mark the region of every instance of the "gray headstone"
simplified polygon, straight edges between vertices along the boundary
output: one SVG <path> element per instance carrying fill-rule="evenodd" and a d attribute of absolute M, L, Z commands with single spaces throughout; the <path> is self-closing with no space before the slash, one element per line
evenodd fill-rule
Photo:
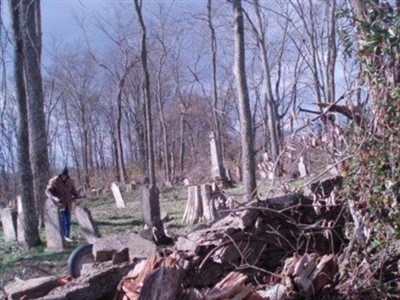
<path fill-rule="evenodd" d="M 98 229 L 91 215 L 91 212 L 87 208 L 79 206 L 77 206 L 75 210 L 75 215 L 78 223 L 85 238 L 88 243 L 94 243 L 100 236 L 99 230 Z"/>
<path fill-rule="evenodd" d="M 222 162 L 222 157 L 219 149 L 218 148 L 217 142 L 215 138 L 214 132 L 211 132 L 210 137 L 210 145 L 211 157 L 212 169 L 211 174 L 213 179 L 218 178 L 225 180 L 226 178 L 225 171 Z"/>
<path fill-rule="evenodd" d="M 144 223 L 150 227 L 156 226 L 160 226 L 160 216 L 159 195 L 159 191 L 157 187 L 153 185 L 153 186 L 148 187 L 144 185 L 141 190 L 142 192 L 142 211 Z"/>
<path fill-rule="evenodd" d="M 118 208 L 125 208 L 126 206 L 125 202 L 122 197 L 119 187 L 114 181 L 111 185 L 111 189 L 116 202 L 116 204 Z"/>
<path fill-rule="evenodd" d="M 45 223 L 46 239 L 47 249 L 56 251 L 64 249 L 64 240 L 61 228 L 61 226 L 58 207 L 51 199 L 47 199 L 45 203 Z"/>
<path fill-rule="evenodd" d="M 17 200 L 17 236 L 18 242 L 25 244 L 26 240 L 25 239 L 25 235 L 23 234 L 24 230 L 23 228 L 24 228 L 23 210 L 22 201 L 22 197 L 19 195 L 16 200 Z"/>
<path fill-rule="evenodd" d="M 4 208 L 2 209 L 1 210 L 1 218 L 3 226 L 4 239 L 8 242 L 17 240 L 17 211 L 11 208 Z"/>

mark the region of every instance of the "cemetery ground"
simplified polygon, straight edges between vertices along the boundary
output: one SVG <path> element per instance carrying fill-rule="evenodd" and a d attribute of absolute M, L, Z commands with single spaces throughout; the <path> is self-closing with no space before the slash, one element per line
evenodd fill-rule
<path fill-rule="evenodd" d="M 53 252 L 46 250 L 45 235 L 44 229 L 41 230 L 41 237 L 44 245 L 27 250 L 16 242 L 4 242 L 3 231 L 0 229 L 0 291 L 7 282 L 11 281 L 17 277 L 23 280 L 42 276 L 53 275 L 60 277 L 68 276 L 67 263 L 68 257 L 75 248 L 86 243 L 84 238 L 80 231 L 74 214 L 72 214 L 72 226 L 71 230 L 73 241 L 66 244 L 64 251 L 58 252 Z M 142 214 L 141 209 L 141 197 L 140 190 L 137 189 L 129 193 L 123 193 L 127 208 L 117 208 L 113 197 L 111 191 L 100 197 L 89 197 L 78 201 L 79 205 L 89 208 L 102 236 L 107 236 L 113 234 L 120 234 L 136 232 L 143 228 Z M 165 223 L 169 234 L 173 236 L 180 231 L 185 230 L 190 230 L 191 226 L 183 225 L 182 218 L 187 200 L 188 187 L 178 186 L 171 188 L 161 188 L 160 199 L 161 213 L 168 213 L 168 219 Z M 234 195 L 239 200 L 241 193 L 241 185 L 228 191 L 229 195 Z"/>

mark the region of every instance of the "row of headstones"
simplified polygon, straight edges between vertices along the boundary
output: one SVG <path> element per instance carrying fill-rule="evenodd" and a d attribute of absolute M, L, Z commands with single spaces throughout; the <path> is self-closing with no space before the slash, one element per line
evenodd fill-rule
<path fill-rule="evenodd" d="M 257 165 L 258 169 L 259 172 L 262 179 L 268 179 L 272 180 L 274 177 L 274 173 L 273 171 L 275 167 L 275 163 L 271 160 L 269 158 L 267 153 L 264 153 L 263 157 L 263 161 Z M 299 161 L 297 165 L 298 169 L 298 175 L 295 177 L 303 177 L 307 176 L 309 172 L 303 156 L 299 156 Z"/>
<path fill-rule="evenodd" d="M 63 250 L 65 246 L 65 241 L 62 233 L 58 206 L 50 199 L 47 199 L 45 205 L 45 215 L 44 213 L 45 221 L 46 245 L 48 250 Z M 12 208 L 5 208 L 1 209 L 1 219 L 3 226 L 4 239 L 8 242 L 19 241 L 17 242 L 25 243 L 23 231 L 22 207 L 20 197 L 18 200 L 18 211 Z M 98 230 L 88 209 L 80 206 L 77 206 L 75 210 L 75 215 L 78 223 L 85 238 L 89 243 L 93 243 L 100 235 Z"/>

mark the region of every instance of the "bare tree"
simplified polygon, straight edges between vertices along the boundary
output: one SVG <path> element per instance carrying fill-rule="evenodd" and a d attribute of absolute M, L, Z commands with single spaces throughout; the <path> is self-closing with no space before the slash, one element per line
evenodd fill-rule
<path fill-rule="evenodd" d="M 43 210 L 46 197 L 45 190 L 49 176 L 49 167 L 47 143 L 46 123 L 44 109 L 44 102 L 41 71 L 41 43 L 40 0 L 22 1 L 20 3 L 22 9 L 21 20 L 22 20 L 24 61 L 26 81 L 25 82 L 28 99 L 28 106 L 31 149 L 32 167 L 34 179 L 34 184 L 35 198 L 43 226 Z"/>
<path fill-rule="evenodd" d="M 23 49 L 24 37 L 24 33 L 21 27 L 21 13 L 23 12 L 20 0 L 9 0 L 12 20 L 14 43 L 14 76 L 16 91 L 17 103 L 19 115 L 18 134 L 18 157 L 20 173 L 20 178 L 22 190 L 22 210 L 23 214 L 22 219 L 24 240 L 29 247 L 35 246 L 41 243 L 39 235 L 37 214 L 35 208 L 33 182 L 29 149 L 29 131 L 27 95 L 25 85 L 25 59 Z"/>
<path fill-rule="evenodd" d="M 160 215 L 159 191 L 156 185 L 155 169 L 154 162 L 153 135 L 152 123 L 151 106 L 150 81 L 150 77 L 147 62 L 146 35 L 146 28 L 142 13 L 142 0 L 134 0 L 135 7 L 141 30 L 141 61 L 144 79 L 143 80 L 143 92 L 145 107 L 146 134 L 147 140 L 147 150 L 148 178 L 149 190 L 143 192 L 142 209 L 145 223 L 149 226 L 153 237 L 157 243 L 170 243 L 172 240 L 166 236 L 164 230 Z"/>
<path fill-rule="evenodd" d="M 245 192 L 244 196 L 246 200 L 249 200 L 256 195 L 256 184 L 255 167 L 254 148 L 253 133 L 251 121 L 250 101 L 247 83 L 245 60 L 244 24 L 241 0 L 232 0 L 235 21 L 234 22 L 235 57 L 234 71 L 236 79 L 238 96 L 241 131 L 242 157 L 242 167 Z"/>

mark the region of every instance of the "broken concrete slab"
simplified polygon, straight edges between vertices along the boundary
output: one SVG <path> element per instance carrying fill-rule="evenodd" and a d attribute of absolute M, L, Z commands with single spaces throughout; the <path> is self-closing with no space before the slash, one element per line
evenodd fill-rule
<path fill-rule="evenodd" d="M 43 277 L 31 279 L 22 282 L 18 281 L 12 282 L 8 284 L 4 287 L 4 291 L 7 299 L 33 299 L 47 295 L 51 291 L 59 286 L 58 278 L 54 276 L 49 276 L 47 277 Z"/>
<path fill-rule="evenodd" d="M 115 252 L 121 252 L 125 248 L 129 248 L 129 256 L 131 260 L 137 257 L 148 257 L 156 252 L 156 245 L 152 242 L 145 239 L 134 233 L 127 233 L 129 234 L 109 236 L 98 239 L 93 245 L 93 254 L 96 262 L 111 260 Z"/>

